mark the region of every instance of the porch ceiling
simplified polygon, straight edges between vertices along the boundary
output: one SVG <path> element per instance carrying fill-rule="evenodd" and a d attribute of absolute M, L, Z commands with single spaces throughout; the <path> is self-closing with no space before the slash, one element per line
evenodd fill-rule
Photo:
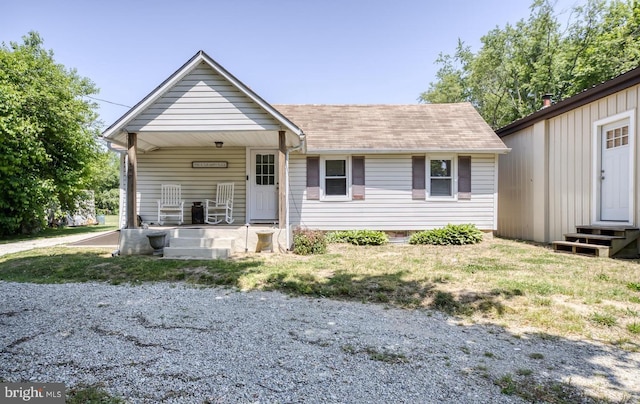
<path fill-rule="evenodd" d="M 142 152 L 146 152 L 164 148 L 202 148 L 215 147 L 215 142 L 219 141 L 223 142 L 223 147 L 255 147 L 278 148 L 278 131 L 218 131 L 214 132 L 137 132 L 137 142 L 138 150 Z M 299 145 L 299 140 L 298 136 L 287 131 L 286 134 L 286 143 L 287 147 L 293 147 Z M 127 147 L 127 132 L 122 132 L 111 140 L 120 146 Z"/>

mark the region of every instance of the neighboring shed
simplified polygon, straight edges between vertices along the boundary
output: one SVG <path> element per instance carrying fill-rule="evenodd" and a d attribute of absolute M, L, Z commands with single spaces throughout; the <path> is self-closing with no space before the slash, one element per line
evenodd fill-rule
<path fill-rule="evenodd" d="M 555 104 L 502 128 L 496 132 L 512 151 L 500 158 L 498 234 L 506 237 L 545 242 L 558 241 L 557 246 L 575 251 L 570 242 L 607 245 L 606 236 L 614 233 L 615 229 L 626 230 L 617 235 L 625 238 L 625 242 L 632 242 L 638 224 L 640 191 L 637 158 L 637 108 L 639 104 L 640 67 Z M 579 244 L 577 252 L 600 254 L 597 247 L 589 248 Z M 587 238 L 574 235 L 583 232 L 598 233 Z"/>

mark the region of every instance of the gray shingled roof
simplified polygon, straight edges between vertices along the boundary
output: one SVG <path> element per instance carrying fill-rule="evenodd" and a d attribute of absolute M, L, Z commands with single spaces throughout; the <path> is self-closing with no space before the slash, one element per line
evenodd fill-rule
<path fill-rule="evenodd" d="M 395 151 L 482 151 L 505 152 L 509 150 L 469 102 L 450 104 L 376 105 L 274 105 L 272 106 L 305 132 L 308 152 L 336 151 L 388 152 Z"/>

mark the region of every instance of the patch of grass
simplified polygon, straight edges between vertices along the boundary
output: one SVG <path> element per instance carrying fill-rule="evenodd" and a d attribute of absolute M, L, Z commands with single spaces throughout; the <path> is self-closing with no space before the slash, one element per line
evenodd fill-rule
<path fill-rule="evenodd" d="M 514 395 L 517 391 L 517 385 L 513 378 L 511 374 L 508 374 L 503 376 L 494 383 L 500 387 L 501 387 L 501 393 L 508 395 Z"/>
<path fill-rule="evenodd" d="M 530 369 L 526 369 L 522 368 L 517 370 L 516 373 L 519 376 L 528 376 L 532 375 L 533 371 Z"/>
<path fill-rule="evenodd" d="M 408 363 L 408 358 L 404 354 L 391 352 L 384 350 L 379 350 L 373 347 L 367 347 L 358 349 L 352 345 L 348 344 L 342 347 L 343 352 L 354 355 L 364 353 L 372 360 L 395 364 L 404 363 Z"/>
<path fill-rule="evenodd" d="M 627 329 L 630 333 L 635 334 L 640 334 L 640 323 L 637 322 L 633 322 L 635 323 L 627 324 Z"/>
<path fill-rule="evenodd" d="M 627 283 L 627 288 L 633 291 L 640 292 L 640 282 L 631 282 Z"/>
<path fill-rule="evenodd" d="M 611 327 L 615 325 L 617 321 L 615 317 L 611 314 L 593 313 L 590 317 L 590 321 L 598 325 L 602 326 Z"/>
<path fill-rule="evenodd" d="M 493 358 L 496 356 L 491 352 L 486 351 L 483 355 L 488 358 Z"/>
<path fill-rule="evenodd" d="M 77 386 L 67 391 L 65 403 L 70 404 L 84 404 L 88 403 L 97 404 L 122 404 L 126 402 L 119 398 L 112 396 L 98 386 Z"/>
<path fill-rule="evenodd" d="M 529 354 L 530 359 L 541 360 L 544 358 L 544 355 L 540 353 L 533 353 Z"/>
<path fill-rule="evenodd" d="M 366 348 L 365 352 L 366 352 L 371 360 L 382 361 L 382 362 L 398 364 L 401 363 L 408 363 L 408 360 L 404 354 L 384 351 L 379 351 L 373 348 Z"/>
<path fill-rule="evenodd" d="M 549 307 L 552 305 L 552 301 L 550 298 L 534 296 L 531 301 L 537 306 L 545 307 Z"/>
<path fill-rule="evenodd" d="M 601 402 L 585 395 L 581 390 L 570 384 L 566 383 L 541 383 L 537 382 L 529 375 L 519 375 L 517 378 L 510 374 L 506 374 L 498 379 L 494 380 L 494 383 L 501 388 L 501 392 L 506 395 L 516 395 L 528 402 L 537 403 L 590 403 Z"/>

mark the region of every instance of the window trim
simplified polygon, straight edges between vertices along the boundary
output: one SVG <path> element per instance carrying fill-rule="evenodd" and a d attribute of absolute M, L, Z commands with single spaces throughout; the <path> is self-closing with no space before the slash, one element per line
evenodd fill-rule
<path fill-rule="evenodd" d="M 348 201 L 352 200 L 352 179 L 351 156 L 345 155 L 333 155 L 329 156 L 324 156 L 320 157 L 320 200 L 325 201 Z M 326 195 L 326 160 L 345 160 L 346 188 L 346 195 Z"/>
<path fill-rule="evenodd" d="M 425 163 L 425 182 L 426 200 L 437 201 L 454 201 L 458 200 L 458 163 L 457 161 L 458 155 L 454 154 L 435 154 L 431 155 L 427 155 Z M 451 195 L 443 196 L 431 196 L 431 181 L 432 179 L 430 169 L 432 160 L 451 160 Z M 441 177 L 433 177 L 436 178 L 443 178 Z"/>

